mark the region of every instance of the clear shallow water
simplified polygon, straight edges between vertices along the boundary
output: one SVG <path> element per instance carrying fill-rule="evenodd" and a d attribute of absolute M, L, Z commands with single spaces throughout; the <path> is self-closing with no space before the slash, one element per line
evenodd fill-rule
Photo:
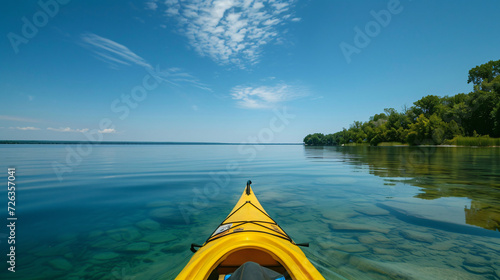
<path fill-rule="evenodd" d="M 232 208 L 243 191 L 246 180 L 251 178 L 257 196 L 269 214 L 298 242 L 310 242 L 312 247 L 302 249 L 327 279 L 500 279 L 500 179 L 500 149 L 447 148 L 344 147 L 262 146 L 242 148 L 236 145 L 125 145 L 93 146 L 92 152 L 63 175 L 63 180 L 59 181 L 52 167 L 54 162 L 64 163 L 68 154 L 67 145 L 1 145 L 0 150 L 1 167 L 5 174 L 8 167 L 16 167 L 17 192 L 16 197 L 16 273 L 7 273 L 7 265 L 0 273 L 0 279 L 162 279 L 173 279 L 191 257 L 190 243 L 202 243 Z M 4 260 L 8 252 L 5 225 L 0 233 L 0 247 Z M 1 215 L 7 217 L 5 198 L 5 207 Z"/>

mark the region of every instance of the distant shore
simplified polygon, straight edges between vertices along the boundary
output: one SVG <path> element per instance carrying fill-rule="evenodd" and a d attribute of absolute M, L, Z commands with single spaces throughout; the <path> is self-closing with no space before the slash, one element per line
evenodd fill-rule
<path fill-rule="evenodd" d="M 0 144 L 48 144 L 53 145 L 70 144 L 81 144 L 104 145 L 303 145 L 303 143 L 235 143 L 213 142 L 158 142 L 136 141 L 77 141 L 67 141 L 63 140 L 59 141 L 51 140 L 0 140 Z"/>
<path fill-rule="evenodd" d="M 484 148 L 482 147 L 491 148 L 499 148 L 500 146 L 494 145 L 484 145 L 486 146 L 478 145 L 456 145 L 452 144 L 430 145 L 411 145 L 403 143 L 393 142 L 382 142 L 377 145 L 378 146 L 373 146 L 368 143 L 353 143 L 338 145 L 309 145 L 305 144 L 305 146 L 316 147 L 334 146 L 341 147 L 444 147 L 448 148 L 467 147 L 479 147 Z"/>
<path fill-rule="evenodd" d="M 103 145 L 301 145 L 311 147 L 338 146 L 336 147 L 360 147 L 364 146 L 373 147 L 453 147 L 500 147 L 496 145 L 487 145 L 483 146 L 479 145 L 456 145 L 452 144 L 430 145 L 412 145 L 396 142 L 380 142 L 377 146 L 373 146 L 368 143 L 351 143 L 339 145 L 310 145 L 303 143 L 241 143 L 207 142 L 158 142 L 136 141 L 103 141 L 99 142 L 95 141 L 69 141 L 61 140 L 63 141 L 43 140 L 0 140 L 0 145 L 14 145 L 18 144 L 22 145 L 31 144 L 54 145 L 76 145 L 80 144 Z"/>
<path fill-rule="evenodd" d="M 500 146 L 500 60 L 484 63 L 469 70 L 467 83 L 473 83 L 473 91 L 469 93 L 460 93 L 450 96 L 427 95 L 414 102 L 412 107 L 403 106 L 403 110 L 399 112 L 393 108 L 385 108 L 383 113 L 372 115 L 368 121 L 355 121 L 348 129 L 344 128 L 339 131 L 330 134 L 314 133 L 306 135 L 303 142 L 309 145 L 349 145 L 353 143 L 362 144 L 367 143 L 374 147 L 387 142 L 407 143 L 413 146 L 428 145 L 478 146 L 483 147 Z"/>

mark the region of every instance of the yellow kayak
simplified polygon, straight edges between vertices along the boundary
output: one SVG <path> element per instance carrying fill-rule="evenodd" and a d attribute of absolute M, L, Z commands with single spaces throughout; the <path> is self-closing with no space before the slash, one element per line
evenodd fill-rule
<path fill-rule="evenodd" d="M 288 279 L 304 280 L 309 279 L 319 280 L 324 278 L 307 258 L 298 246 L 308 246 L 308 244 L 296 244 L 286 233 L 266 212 L 257 199 L 250 185 L 252 181 L 248 181 L 244 192 L 232 211 L 207 240 L 203 245 L 191 244 L 191 250 L 195 253 L 176 279 L 181 280 L 185 279 L 194 280 L 229 279 L 229 275 L 233 273 L 239 273 L 237 269 L 248 262 L 256 263 L 265 269 L 284 275 Z M 194 247 L 200 247 L 197 252 Z M 286 279 L 283 277 L 271 279 Z"/>

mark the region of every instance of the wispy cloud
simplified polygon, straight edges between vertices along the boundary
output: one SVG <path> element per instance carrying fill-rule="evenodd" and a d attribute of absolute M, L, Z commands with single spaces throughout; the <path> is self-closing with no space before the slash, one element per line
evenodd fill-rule
<path fill-rule="evenodd" d="M 0 120 L 12 121 L 27 122 L 32 122 L 37 123 L 42 121 L 34 119 L 29 118 L 19 117 L 14 116 L 0 115 Z"/>
<path fill-rule="evenodd" d="M 195 77 L 179 68 L 173 67 L 162 70 L 157 66 L 157 69 L 155 70 L 155 74 L 164 81 L 169 83 L 175 86 L 180 86 L 183 84 L 187 84 L 191 86 L 199 88 L 203 90 L 210 91 L 211 93 L 212 89 L 208 85 L 201 82 Z"/>
<path fill-rule="evenodd" d="M 187 37 L 191 46 L 202 56 L 207 56 L 219 63 L 224 64 L 232 63 L 242 68 L 247 64 L 254 64 L 258 62 L 262 47 L 279 37 L 278 26 L 282 25 L 289 21 L 297 22 L 301 19 L 292 17 L 292 9 L 294 0 L 208 0 L 196 0 L 189 3 L 177 0 L 165 0 L 165 14 L 169 17 L 176 18 L 179 23 L 179 31 Z"/>
<path fill-rule="evenodd" d="M 104 61 L 114 67 L 120 64 L 123 65 L 129 65 L 134 64 L 150 69 L 154 68 L 142 58 L 123 45 L 111 40 L 97 35 L 92 33 L 81 34 L 81 39 L 87 47 L 88 47 L 96 54 L 98 58 Z"/>
<path fill-rule="evenodd" d="M 48 127 L 47 130 L 49 130 L 59 132 L 78 132 L 83 133 L 89 131 L 89 129 L 88 128 L 80 129 L 73 129 L 69 127 L 62 128 L 64 127 L 56 128 Z"/>
<path fill-rule="evenodd" d="M 14 129 L 26 131 L 30 130 L 28 131 L 40 130 L 40 128 L 34 127 L 10 127 L 10 129 Z"/>
<path fill-rule="evenodd" d="M 111 40 L 91 33 L 81 35 L 82 41 L 103 61 L 114 67 L 118 64 L 125 65 L 130 65 L 135 64 L 143 67 L 151 73 L 160 78 L 164 81 L 176 86 L 180 86 L 182 84 L 187 84 L 208 91 L 212 91 L 207 84 L 199 82 L 197 78 L 177 67 L 172 67 L 161 70 L 158 65 L 154 68 L 144 59 L 130 50 L 125 46 Z"/>
<path fill-rule="evenodd" d="M 158 0 L 151 0 L 153 1 L 149 1 L 145 3 L 146 9 L 151 10 L 156 10 L 158 8 L 157 1 Z"/>
<path fill-rule="evenodd" d="M 287 85 L 284 82 L 273 86 L 261 86 L 257 87 L 247 86 L 236 86 L 231 91 L 231 95 L 232 99 L 237 100 L 237 105 L 243 108 L 251 109 L 274 108 L 277 104 L 299 98 L 307 95 L 307 91 L 303 87 Z"/>
<path fill-rule="evenodd" d="M 89 129 L 87 128 L 79 129 L 75 129 L 68 127 L 64 127 L 56 128 L 48 127 L 47 130 L 59 132 L 73 132 L 84 133 L 89 131 Z M 108 129 L 99 130 L 99 133 L 106 133 L 104 134 L 111 133 L 116 133 L 116 130 L 113 128 L 106 128 Z"/>

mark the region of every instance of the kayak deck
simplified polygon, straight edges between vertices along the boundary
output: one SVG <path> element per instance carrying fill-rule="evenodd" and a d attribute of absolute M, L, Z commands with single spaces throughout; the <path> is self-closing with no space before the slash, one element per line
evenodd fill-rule
<path fill-rule="evenodd" d="M 198 251 L 191 250 L 196 252 L 183 270 L 176 279 L 218 279 L 222 275 L 232 273 L 239 267 L 245 263 L 251 261 L 282 274 L 288 274 L 293 279 L 324 279 L 316 269 L 309 261 L 298 246 L 289 236 L 266 212 L 254 194 L 249 181 L 242 195 L 231 212 L 204 243 Z"/>
<path fill-rule="evenodd" d="M 228 235 L 238 233 L 259 232 L 272 235 L 279 238 L 289 241 L 293 243 L 293 241 L 279 225 L 271 218 L 260 204 L 256 197 L 253 193 L 249 185 L 248 185 L 245 192 L 231 212 L 207 240 L 205 244 Z"/>

